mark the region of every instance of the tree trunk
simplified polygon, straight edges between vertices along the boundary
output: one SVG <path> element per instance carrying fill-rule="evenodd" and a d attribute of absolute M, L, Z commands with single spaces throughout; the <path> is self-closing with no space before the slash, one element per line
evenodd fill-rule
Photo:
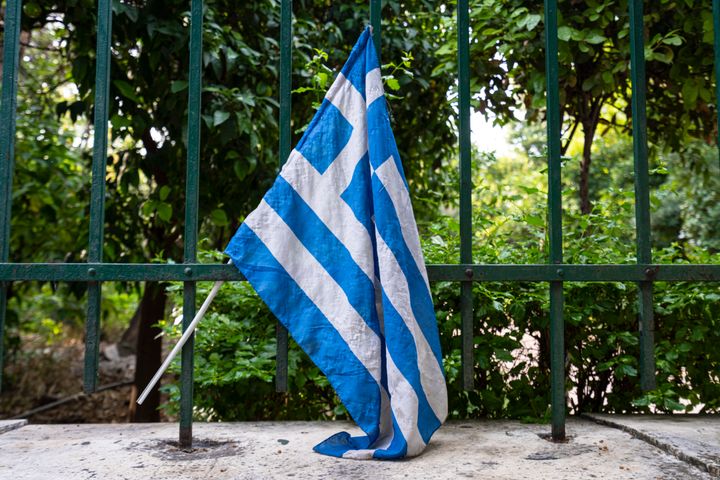
<path fill-rule="evenodd" d="M 137 343 L 139 324 L 141 309 L 141 305 L 138 305 L 134 314 L 130 321 L 128 328 L 123 333 L 121 338 L 118 342 L 118 349 L 121 356 L 127 356 L 136 354 Z"/>
<path fill-rule="evenodd" d="M 157 386 L 149 395 L 142 405 L 137 405 L 136 400 L 140 393 L 146 386 L 162 363 L 162 341 L 160 336 L 161 330 L 155 326 L 164 316 L 167 296 L 163 285 L 155 282 L 146 282 L 144 291 L 140 306 L 136 354 L 136 366 L 129 410 L 129 417 L 131 422 L 158 422 L 160 418 L 159 411 L 160 395 Z"/>
<path fill-rule="evenodd" d="M 590 213 L 592 209 L 592 205 L 590 200 L 589 185 L 589 178 L 592 155 L 591 149 L 596 125 L 588 124 L 583 125 L 584 132 L 582 161 L 580 167 L 580 184 L 579 188 L 580 202 L 580 210 L 582 214 L 586 215 Z"/>
<path fill-rule="evenodd" d="M 592 209 L 592 204 L 590 199 L 589 184 L 590 170 L 592 158 L 592 147 L 594 138 L 601 116 L 602 107 L 606 99 L 602 96 L 594 99 L 589 99 L 588 104 L 582 109 L 586 114 L 582 116 L 581 121 L 583 129 L 583 149 L 582 160 L 580 168 L 580 182 L 579 189 L 581 213 L 586 215 L 590 213 Z"/>

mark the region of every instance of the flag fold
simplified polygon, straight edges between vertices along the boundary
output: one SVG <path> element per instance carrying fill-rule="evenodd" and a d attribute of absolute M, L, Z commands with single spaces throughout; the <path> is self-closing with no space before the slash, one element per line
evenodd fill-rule
<path fill-rule="evenodd" d="M 303 350 L 326 375 L 346 409 L 365 435 L 353 437 L 342 431 L 314 447 L 317 452 L 333 456 L 362 459 L 392 459 L 418 455 L 447 416 L 447 395 L 437 326 L 428 281 L 407 184 L 391 128 L 376 51 L 369 28 L 363 32 L 306 131 L 257 209 L 249 214 L 225 250 L 228 255 Z"/>

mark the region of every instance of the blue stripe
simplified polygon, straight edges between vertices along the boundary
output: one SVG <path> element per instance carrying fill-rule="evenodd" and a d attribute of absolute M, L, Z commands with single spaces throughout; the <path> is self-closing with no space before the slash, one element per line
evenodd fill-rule
<path fill-rule="evenodd" d="M 325 172 L 348 142 L 352 134 L 353 127 L 342 114 L 339 109 L 327 100 L 324 101 L 295 149 L 303 155 L 321 174 Z"/>
<path fill-rule="evenodd" d="M 367 441 L 367 437 L 352 437 L 346 432 L 341 432 L 332 436 L 314 447 L 315 452 L 332 456 L 341 457 L 347 452 L 352 450 L 369 449 L 372 445 Z M 394 414 L 392 414 L 393 429 L 394 433 L 393 439 L 390 444 L 386 449 L 379 449 L 373 452 L 373 457 L 377 459 L 396 459 L 403 458 L 407 452 L 407 443 L 398 425 Z"/>
<path fill-rule="evenodd" d="M 393 412 L 392 417 L 394 436 L 392 441 L 387 449 L 377 450 L 374 452 L 373 457 L 379 459 L 396 459 L 404 457 L 407 452 L 407 443 L 397 422 Z"/>
<path fill-rule="evenodd" d="M 388 350 L 399 371 L 412 387 L 418 398 L 418 429 L 424 441 L 428 443 L 433 433 L 441 426 L 441 422 L 436 416 L 430 405 L 420 379 L 420 374 L 417 353 L 413 337 L 404 320 L 391 303 L 383 290 L 383 302 L 385 333 Z"/>
<path fill-rule="evenodd" d="M 365 89 L 365 74 L 379 67 L 379 63 L 372 39 L 368 29 L 365 29 L 354 46 L 341 72 L 361 94 L 364 100 L 366 98 Z"/>
<path fill-rule="evenodd" d="M 408 188 L 407 182 L 403 173 L 404 171 L 391 127 L 385 98 L 384 96 L 379 98 L 368 107 L 367 112 L 367 126 L 368 136 L 373 140 L 369 142 L 369 149 L 370 163 L 376 171 L 388 158 L 392 157 L 400 173 L 406 188 Z"/>
<path fill-rule="evenodd" d="M 373 283 L 354 261 L 344 244 L 338 240 L 311 208 L 283 177 L 279 176 L 271 189 L 267 193 L 264 199 L 279 215 L 308 250 L 345 292 L 350 303 L 376 335 L 381 336 L 375 303 Z"/>
<path fill-rule="evenodd" d="M 406 277 L 410 293 L 410 303 L 417 322 L 426 338 L 442 370 L 441 354 L 437 323 L 431 298 L 423 277 L 402 235 L 402 230 L 390 197 L 378 177 L 374 173 L 373 178 L 373 197 L 375 209 L 375 221 L 378 232 L 395 256 L 401 269 Z"/>
<path fill-rule="evenodd" d="M 365 367 L 357 358 L 329 321 L 300 288 L 250 228 L 243 224 L 238 230 L 225 251 L 232 259 L 237 268 L 243 273 L 265 303 L 289 331 L 295 340 L 327 377 L 349 413 L 363 431 L 373 440 L 378 436 L 381 399 L 379 386 Z"/>
<path fill-rule="evenodd" d="M 371 186 L 369 157 L 366 153 L 356 167 L 351 181 L 345 191 L 341 194 L 341 198 L 345 201 L 352 210 L 355 216 L 365 227 L 370 237 L 374 241 L 375 230 L 371 218 L 373 214 L 372 196 L 367 194 Z"/>
<path fill-rule="evenodd" d="M 365 436 L 357 437 L 352 437 L 346 432 L 339 432 L 320 443 L 313 448 L 314 452 L 337 457 L 341 457 L 348 451 L 352 450 L 367 449 L 370 445 L 369 438 Z"/>

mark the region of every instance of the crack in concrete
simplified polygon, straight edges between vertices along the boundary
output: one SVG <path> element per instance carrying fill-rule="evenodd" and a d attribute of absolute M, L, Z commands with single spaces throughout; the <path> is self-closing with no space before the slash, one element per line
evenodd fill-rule
<path fill-rule="evenodd" d="M 715 477 L 720 477 L 720 464 L 716 463 L 712 463 L 700 457 L 686 452 L 660 437 L 649 434 L 638 429 L 618 422 L 598 417 L 591 414 L 581 414 L 580 416 L 601 425 L 621 430 L 629 434 L 633 437 L 643 441 L 663 451 L 672 455 L 680 460 L 709 474 Z"/>

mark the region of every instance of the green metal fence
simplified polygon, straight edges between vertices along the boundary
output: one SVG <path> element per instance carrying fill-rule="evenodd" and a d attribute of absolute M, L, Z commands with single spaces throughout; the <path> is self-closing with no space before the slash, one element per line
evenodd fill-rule
<path fill-rule="evenodd" d="M 551 331 L 552 439 L 561 440 L 565 437 L 565 393 L 563 295 L 563 282 L 637 282 L 639 290 L 640 380 L 643 389 L 653 389 L 655 370 L 653 348 L 653 282 L 720 281 L 720 265 L 660 265 L 652 263 L 651 251 L 645 95 L 645 64 L 643 38 L 643 1 L 629 0 L 631 37 L 632 115 L 635 168 L 635 201 L 637 263 L 622 265 L 563 265 L 560 142 L 561 122 L 559 106 L 557 0 L 545 0 L 546 78 L 547 84 L 548 210 L 550 253 L 547 264 L 523 265 L 493 265 L 472 263 L 469 37 L 469 0 L 458 0 L 458 51 L 460 186 L 460 264 L 427 266 L 430 280 L 460 282 L 461 293 L 463 381 L 465 389 L 473 389 L 473 309 L 472 282 L 545 282 L 549 284 Z M 3 333 L 9 282 L 30 281 L 88 282 L 84 388 L 88 393 L 97 390 L 100 307 L 103 281 L 184 281 L 184 328 L 194 316 L 196 307 L 196 282 L 203 280 L 244 281 L 234 266 L 199 264 L 197 258 L 200 122 L 203 0 L 191 0 L 190 60 L 184 254 L 184 264 L 112 264 L 102 262 L 105 178 L 110 73 L 110 43 L 112 27 L 112 0 L 99 0 L 96 59 L 94 139 L 88 260 L 85 264 L 9 263 L 9 248 L 20 27 L 22 0 L 6 0 L 2 96 L 0 110 L 0 339 Z M 292 0 L 282 0 L 280 38 L 280 157 L 286 159 L 290 151 Z M 193 346 L 191 339 L 182 352 L 180 438 L 181 445 L 190 445 L 192 439 Z M 280 391 L 287 390 L 287 332 L 278 324 L 276 388 Z M 720 76 L 720 0 L 713 0 L 715 35 L 715 72 Z M 370 0 L 370 15 L 377 47 L 381 45 L 381 0 Z"/>

